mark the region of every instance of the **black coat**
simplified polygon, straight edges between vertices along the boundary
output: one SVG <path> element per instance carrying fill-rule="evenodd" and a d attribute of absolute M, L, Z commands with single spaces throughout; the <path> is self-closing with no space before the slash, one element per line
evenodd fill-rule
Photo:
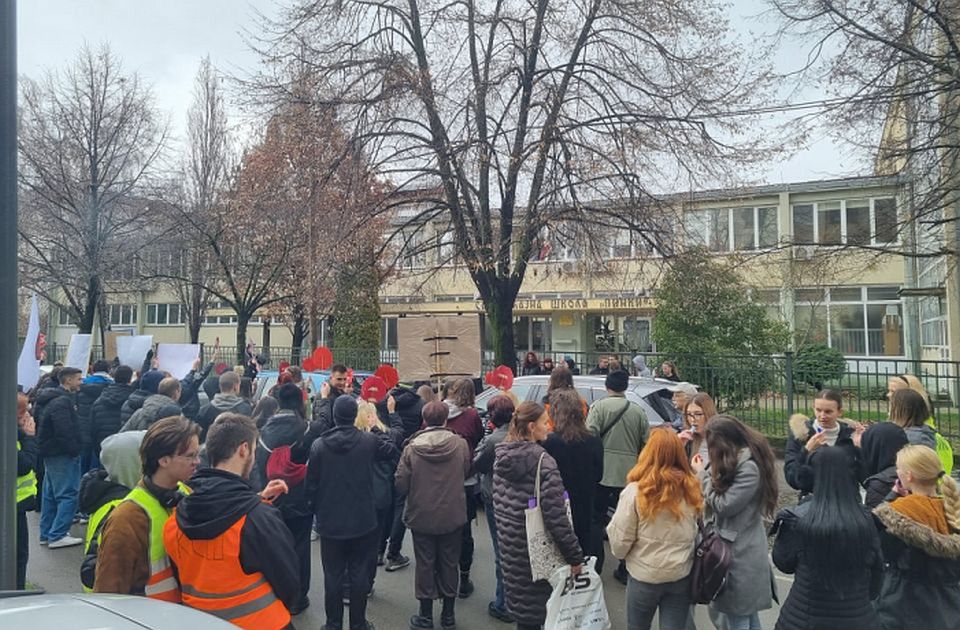
<path fill-rule="evenodd" d="M 365 536 L 375 531 L 378 526 L 375 505 L 375 466 L 378 461 L 396 461 L 400 454 L 390 434 L 361 431 L 352 425 L 342 425 L 326 431 L 312 444 L 307 472 L 307 492 L 316 516 L 317 528 L 321 536 L 334 539 L 350 539 Z"/>
<path fill-rule="evenodd" d="M 774 527 L 777 535 L 772 554 L 774 564 L 783 572 L 795 575 L 794 583 L 780 611 L 776 626 L 777 630 L 874 630 L 879 622 L 871 602 L 879 591 L 882 575 L 882 559 L 879 536 L 874 535 L 870 545 L 872 552 L 849 574 L 850 578 L 845 581 L 846 591 L 842 594 L 825 585 L 825 579 L 804 559 L 807 543 L 797 524 L 808 510 L 810 502 L 784 509 L 777 516 Z"/>
<path fill-rule="evenodd" d="M 45 405 L 40 421 L 37 435 L 40 453 L 45 457 L 62 456 L 72 457 L 81 454 L 82 444 L 76 399 L 76 395 L 59 386 L 58 388 L 52 391 L 51 398 Z"/>
<path fill-rule="evenodd" d="M 871 510 L 878 506 L 887 500 L 897 480 L 896 466 L 894 465 L 878 473 L 867 478 L 862 484 L 865 490 L 865 494 L 864 505 Z"/>
<path fill-rule="evenodd" d="M 873 509 L 882 503 L 890 492 L 897 478 L 896 469 L 896 457 L 899 450 L 908 444 L 908 438 L 903 429 L 889 421 L 869 426 L 861 437 L 861 453 L 862 485 L 866 491 L 865 504 L 868 508 Z"/>
<path fill-rule="evenodd" d="M 304 437 L 307 426 L 306 421 L 293 411 L 281 410 L 266 422 L 261 430 L 256 449 L 256 459 L 250 478 L 251 485 L 258 490 L 262 490 L 268 482 L 266 471 L 268 461 L 273 449 L 285 445 L 295 447 Z M 278 498 L 274 504 L 280 511 L 286 521 L 311 514 L 305 482 L 289 488 L 288 493 Z"/>
<path fill-rule="evenodd" d="M 788 484 L 803 495 L 813 492 L 814 481 L 813 464 L 819 449 L 809 454 L 805 447 L 806 443 L 815 433 L 812 421 L 801 416 L 793 416 L 790 421 L 790 434 L 786 444 L 784 460 L 784 475 Z M 855 446 L 852 439 L 854 431 L 852 426 L 840 419 L 840 429 L 838 437 L 834 447 L 843 449 L 847 452 L 854 480 L 862 479 L 859 449 Z"/>
<path fill-rule="evenodd" d="M 941 534 L 896 512 L 888 502 L 873 510 L 881 529 L 880 535 L 886 569 L 880 594 L 875 604 L 880 620 L 879 628 L 886 630 L 899 630 L 907 628 L 921 628 L 925 630 L 960 630 L 960 534 Z"/>
<path fill-rule="evenodd" d="M 581 547 L 586 555 L 596 555 L 599 551 L 598 544 L 602 544 L 597 531 L 594 536 L 592 524 L 595 490 L 603 476 L 603 442 L 598 436 L 590 435 L 582 441 L 567 444 L 557 433 L 552 433 L 543 443 L 543 447 L 555 460 L 565 488 L 569 495 L 574 528 Z"/>
<path fill-rule="evenodd" d="M 133 385 L 112 383 L 106 387 L 93 404 L 91 411 L 91 420 L 94 437 L 94 445 L 99 453 L 101 441 L 118 432 L 123 423 L 121 419 L 121 408 L 134 391 Z"/>
<path fill-rule="evenodd" d="M 200 409 L 199 390 L 213 367 L 213 363 L 210 362 L 199 372 L 191 370 L 181 382 L 181 394 L 179 400 L 183 415 L 191 420 L 196 421 Z"/>
<path fill-rule="evenodd" d="M 96 432 L 92 420 L 92 406 L 112 381 L 99 375 L 87 377 L 81 385 L 77 397 L 77 410 L 82 442 L 85 449 L 95 443 Z"/>
<path fill-rule="evenodd" d="M 409 390 L 403 390 L 394 394 L 396 402 L 396 411 L 403 425 L 403 440 L 406 441 L 415 433 L 423 427 L 422 410 L 425 403 L 423 399 L 413 391 Z"/>

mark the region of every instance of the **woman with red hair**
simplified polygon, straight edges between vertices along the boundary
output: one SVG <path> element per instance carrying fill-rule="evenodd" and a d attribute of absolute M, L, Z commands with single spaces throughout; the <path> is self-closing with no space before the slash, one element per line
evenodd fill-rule
<path fill-rule="evenodd" d="M 617 558 L 625 560 L 629 576 L 626 593 L 627 625 L 628 630 L 649 629 L 658 608 L 661 630 L 685 630 L 691 610 L 689 575 L 692 567 L 697 531 L 697 519 L 703 508 L 703 499 L 700 483 L 692 470 L 682 442 L 672 429 L 664 427 L 653 430 L 634 467 L 627 476 L 627 485 L 621 493 L 615 513 L 607 528 L 611 551 Z"/>

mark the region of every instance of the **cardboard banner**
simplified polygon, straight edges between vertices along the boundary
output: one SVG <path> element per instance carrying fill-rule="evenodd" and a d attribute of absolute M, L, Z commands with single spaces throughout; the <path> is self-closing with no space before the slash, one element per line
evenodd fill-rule
<path fill-rule="evenodd" d="M 452 377 L 475 377 L 480 374 L 481 362 L 480 318 L 476 315 L 407 317 L 398 319 L 398 359 L 397 371 L 406 381 L 423 380 L 442 380 Z"/>
<path fill-rule="evenodd" d="M 64 366 L 80 369 L 84 378 L 87 374 L 90 358 L 92 342 L 92 335 L 75 333 L 71 337 Z"/>
<path fill-rule="evenodd" d="M 118 358 L 117 343 L 118 336 L 132 336 L 132 331 L 106 331 L 104 338 L 104 358 L 108 361 L 112 362 L 114 358 Z"/>
<path fill-rule="evenodd" d="M 157 347 L 158 368 L 169 373 L 177 379 L 183 379 L 191 370 L 196 360 L 200 355 L 200 344 L 168 344 L 160 343 Z"/>
<path fill-rule="evenodd" d="M 24 392 L 30 391 L 39 382 L 40 372 L 40 360 L 37 347 L 40 331 L 38 304 L 37 298 L 34 294 L 31 299 L 31 306 L 26 337 L 19 357 L 17 369 L 18 374 L 18 384 L 22 387 Z"/>
<path fill-rule="evenodd" d="M 119 336 L 114 339 L 117 346 L 117 356 L 121 365 L 126 365 L 135 371 L 139 371 L 142 365 L 148 351 L 152 348 L 153 342 L 153 335 L 143 335 L 139 336 Z"/>

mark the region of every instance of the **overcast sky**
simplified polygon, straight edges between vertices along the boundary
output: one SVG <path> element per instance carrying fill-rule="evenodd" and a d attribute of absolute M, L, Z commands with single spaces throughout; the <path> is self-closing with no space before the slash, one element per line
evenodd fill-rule
<path fill-rule="evenodd" d="M 174 136 L 180 136 L 185 125 L 186 112 L 192 98 L 192 85 L 199 61 L 205 55 L 209 55 L 214 66 L 228 73 L 240 74 L 255 67 L 259 60 L 244 41 L 243 30 L 257 30 L 256 9 L 268 15 L 276 15 L 278 0 L 28 0 L 19 2 L 19 69 L 22 74 L 37 77 L 46 69 L 60 67 L 69 61 L 84 42 L 94 45 L 109 41 L 112 51 L 122 59 L 125 71 L 137 71 L 152 86 L 160 108 L 169 115 Z M 772 165 L 757 177 L 768 183 L 791 182 L 856 174 L 864 165 L 821 133 L 814 136 L 807 148 L 788 161 Z M 733 0 L 734 21 L 742 31 L 763 31 L 767 26 L 761 22 L 746 20 L 744 16 L 757 14 L 763 7 L 761 0 Z M 781 50 L 779 57 L 785 63 L 802 55 L 801 50 Z"/>

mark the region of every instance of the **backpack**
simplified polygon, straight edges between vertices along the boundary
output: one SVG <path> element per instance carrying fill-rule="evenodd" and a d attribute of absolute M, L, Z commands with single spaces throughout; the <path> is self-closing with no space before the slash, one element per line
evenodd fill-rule
<path fill-rule="evenodd" d="M 292 458 L 291 445 L 281 445 L 272 449 L 268 448 L 261 438 L 258 443 L 269 453 L 265 469 L 266 480 L 280 479 L 287 483 L 288 488 L 293 488 L 303 482 L 307 471 L 307 465 L 294 462 Z"/>
<path fill-rule="evenodd" d="M 705 525 L 702 520 L 698 518 L 698 527 L 700 534 L 700 541 L 696 546 L 691 575 L 691 597 L 694 603 L 709 604 L 721 593 L 727 579 L 733 560 L 733 552 L 731 543 L 721 537 L 714 525 Z"/>
<path fill-rule="evenodd" d="M 93 531 L 81 562 L 80 573 L 80 578 L 81 584 L 85 592 L 92 592 L 95 582 L 97 561 L 102 534 L 104 527 L 112 512 L 123 499 L 118 499 L 105 504 L 109 507 L 106 513 L 96 525 L 95 531 Z"/>

